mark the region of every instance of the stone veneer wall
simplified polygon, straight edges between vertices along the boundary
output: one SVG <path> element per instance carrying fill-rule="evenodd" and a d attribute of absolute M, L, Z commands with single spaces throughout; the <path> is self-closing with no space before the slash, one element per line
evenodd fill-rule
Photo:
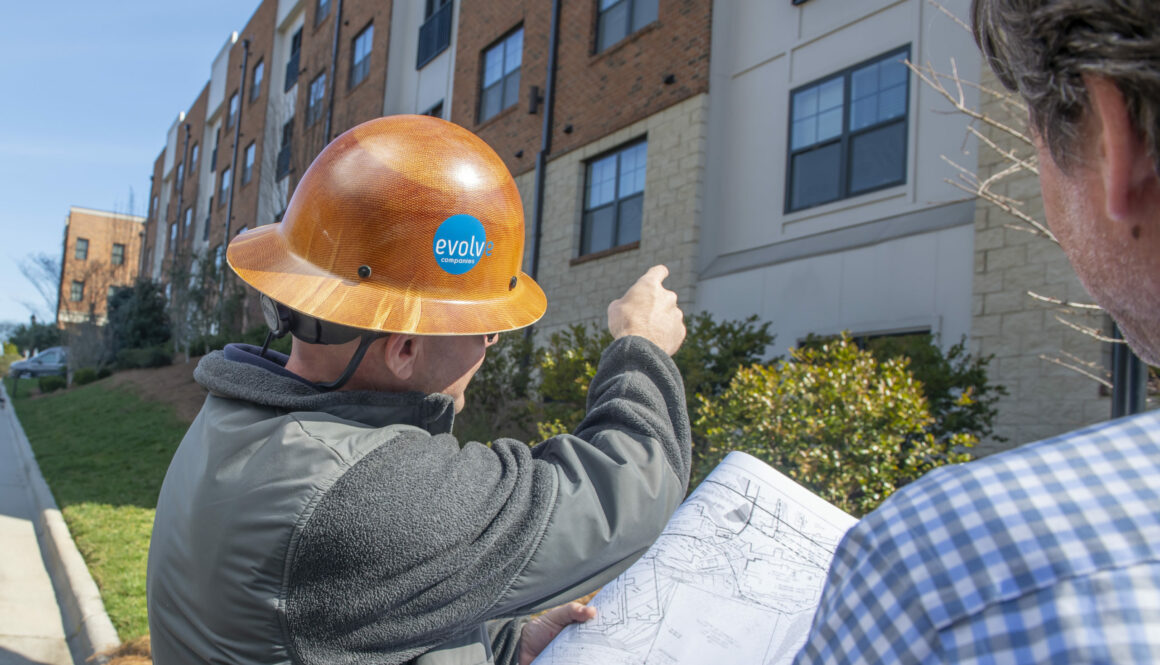
<path fill-rule="evenodd" d="M 1110 417 L 1110 400 L 1096 381 L 1040 358 L 1065 352 L 1109 368 L 1109 346 L 1061 324 L 1055 315 L 1104 331 L 1106 318 L 1102 313 L 1062 312 L 1027 295 L 1027 291 L 1074 302 L 1092 302 L 1060 248 L 1051 240 L 1007 227 L 1019 220 L 992 205 L 980 201 L 976 209 L 975 264 L 973 295 L 972 345 L 975 352 L 995 356 L 990 366 L 990 380 L 1005 385 L 1010 393 L 999 405 L 996 433 L 1008 439 L 1005 443 L 990 441 L 979 446 L 978 455 L 987 454 L 1062 433 Z M 1043 222 L 1043 205 L 1037 177 L 1027 171 L 1006 180 L 996 191 L 1024 202 L 1023 211 Z M 1007 165 L 1006 160 L 982 144 L 978 158 L 979 178 L 986 178 Z M 1000 100 L 984 99 L 982 111 L 1017 127 L 1021 121 L 1003 110 Z M 1016 141 L 988 127 L 984 132 L 999 144 L 1015 149 Z M 993 89 L 1002 89 L 988 69 L 981 83 Z M 1020 154 L 1028 154 L 1028 148 L 1019 146 Z"/>
<path fill-rule="evenodd" d="M 595 322 L 604 326 L 608 302 L 619 297 L 648 267 L 663 262 L 671 272 L 664 285 L 678 293 L 680 305 L 688 314 L 694 302 L 696 279 L 695 264 L 702 206 L 707 130 L 708 94 L 700 94 L 551 160 L 547 167 L 541 251 L 538 281 L 548 295 L 548 310 L 536 329 L 540 340 L 568 325 L 579 322 Z M 623 144 L 647 136 L 648 145 L 640 247 L 589 260 L 576 261 L 579 246 L 586 162 Z M 525 271 L 530 270 L 534 192 L 534 170 L 516 178 L 524 203 L 527 226 Z"/>

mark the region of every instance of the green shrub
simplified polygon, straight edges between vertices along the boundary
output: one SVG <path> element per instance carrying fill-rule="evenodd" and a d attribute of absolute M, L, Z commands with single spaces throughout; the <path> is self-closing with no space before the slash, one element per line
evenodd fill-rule
<path fill-rule="evenodd" d="M 770 322 L 760 323 L 756 314 L 742 320 L 717 321 L 707 311 L 685 317 L 687 334 L 682 347 L 673 358 L 683 378 L 691 420 L 696 421 L 698 405 L 695 395 L 715 396 L 723 391 L 739 368 L 759 361 L 775 338 L 769 331 Z M 538 366 L 540 371 L 539 395 L 543 400 L 545 419 L 537 426 L 542 437 L 573 430 L 585 413 L 588 386 L 596 371 L 602 352 L 613 339 L 606 329 L 576 324 L 564 331 L 553 334 L 545 348 L 540 350 Z M 704 444 L 703 434 L 694 427 L 694 446 L 699 450 Z"/>
<path fill-rule="evenodd" d="M 860 516 L 878 506 L 891 492 L 939 465 L 969 460 L 963 449 L 976 441 L 970 434 L 957 434 L 942 442 L 931 433 L 933 421 L 920 385 L 908 371 L 906 358 L 879 360 L 844 336 L 826 343 L 792 350 L 790 358 L 768 366 L 756 365 L 739 371 L 727 388 L 718 398 L 700 398 L 698 425 L 708 440 L 707 452 L 698 461 L 698 478 L 709 471 L 729 450 L 742 450 L 762 459 L 849 513 Z"/>
<path fill-rule="evenodd" d="M 870 340 L 866 347 L 880 360 L 902 356 L 910 359 L 909 369 L 917 380 L 922 384 L 933 420 L 931 431 L 939 440 L 946 440 L 958 433 L 968 434 L 979 440 L 987 438 L 1001 442 L 1007 439 L 994 435 L 993 424 L 998 412 L 997 401 L 1009 393 L 1004 386 L 988 383 L 987 368 L 993 356 L 976 357 L 968 353 L 965 341 L 960 341 L 944 353 L 931 334 L 882 337 Z"/>
<path fill-rule="evenodd" d="M 112 375 L 112 370 L 108 367 L 102 367 L 97 374 L 97 379 L 103 379 L 108 377 Z"/>
<path fill-rule="evenodd" d="M 73 375 L 73 383 L 78 386 L 85 385 L 94 382 L 99 378 L 97 370 L 90 368 L 81 368 L 83 369 L 76 370 Z"/>
<path fill-rule="evenodd" d="M 43 393 L 49 393 L 66 387 L 67 383 L 65 378 L 60 376 L 51 375 L 38 377 L 38 384 L 39 390 Z"/>
<path fill-rule="evenodd" d="M 465 409 L 456 417 L 456 433 L 463 440 L 489 441 L 499 437 L 509 437 L 525 440 L 535 435 L 531 425 L 536 412 L 531 393 L 532 386 L 530 364 L 533 360 L 534 350 L 531 340 L 521 330 L 501 334 L 497 342 L 487 350 L 486 358 L 467 388 Z"/>
<path fill-rule="evenodd" d="M 172 355 L 170 351 L 160 346 L 138 349 L 123 349 L 117 353 L 117 368 L 125 369 L 148 368 L 166 366 L 172 364 Z"/>

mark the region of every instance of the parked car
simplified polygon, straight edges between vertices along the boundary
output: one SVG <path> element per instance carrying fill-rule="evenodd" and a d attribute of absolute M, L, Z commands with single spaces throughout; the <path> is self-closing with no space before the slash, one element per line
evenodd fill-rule
<path fill-rule="evenodd" d="M 58 375 L 63 376 L 67 373 L 68 359 L 68 347 L 51 347 L 26 360 L 18 361 L 11 364 L 9 371 L 10 375 L 17 378 L 24 377 L 35 377 L 47 375 Z"/>

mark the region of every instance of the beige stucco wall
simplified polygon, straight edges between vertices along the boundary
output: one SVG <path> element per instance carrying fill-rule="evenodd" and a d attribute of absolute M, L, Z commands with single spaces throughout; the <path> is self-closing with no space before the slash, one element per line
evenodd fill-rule
<path fill-rule="evenodd" d="M 689 312 L 694 301 L 696 279 L 695 266 L 702 202 L 707 126 L 708 95 L 698 95 L 550 161 L 546 173 L 544 219 L 538 280 L 548 296 L 548 311 L 537 327 L 541 338 L 572 323 L 594 321 L 604 325 L 608 302 L 620 296 L 648 267 L 663 262 L 671 272 L 665 285 L 678 293 L 680 304 Z M 640 248 L 574 263 L 579 250 L 586 161 L 623 144 L 647 136 L 648 144 Z M 534 200 L 534 170 L 516 178 L 524 203 L 527 226 L 525 270 L 530 270 Z"/>

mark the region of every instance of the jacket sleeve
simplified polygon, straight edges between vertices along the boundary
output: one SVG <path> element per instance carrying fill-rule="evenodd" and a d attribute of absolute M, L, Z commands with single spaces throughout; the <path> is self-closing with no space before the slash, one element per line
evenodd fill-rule
<path fill-rule="evenodd" d="M 533 447 L 533 455 L 540 463 L 549 465 L 555 477 L 556 490 L 550 517 L 529 561 L 494 610 L 499 614 L 535 612 L 580 597 L 614 578 L 649 548 L 685 495 L 690 470 L 691 438 L 682 378 L 672 360 L 656 346 L 642 337 L 624 337 L 607 347 L 589 391 L 587 413 L 573 435 L 558 436 Z"/>
<path fill-rule="evenodd" d="M 300 530 L 289 546 L 285 594 L 285 625 L 294 652 L 302 662 L 358 662 L 358 654 L 374 653 L 385 662 L 404 662 L 464 634 L 484 621 L 534 612 L 579 597 L 616 576 L 649 547 L 685 494 L 689 470 L 691 440 L 681 378 L 670 358 L 650 341 L 628 336 L 609 345 L 590 388 L 588 413 L 574 434 L 556 437 L 531 448 L 521 442 L 501 439 L 489 447 L 474 442 L 461 445 L 449 434 L 429 435 L 412 427 L 398 430 L 338 477 L 302 518 Z M 383 430 L 368 429 L 357 436 L 383 437 Z"/>

